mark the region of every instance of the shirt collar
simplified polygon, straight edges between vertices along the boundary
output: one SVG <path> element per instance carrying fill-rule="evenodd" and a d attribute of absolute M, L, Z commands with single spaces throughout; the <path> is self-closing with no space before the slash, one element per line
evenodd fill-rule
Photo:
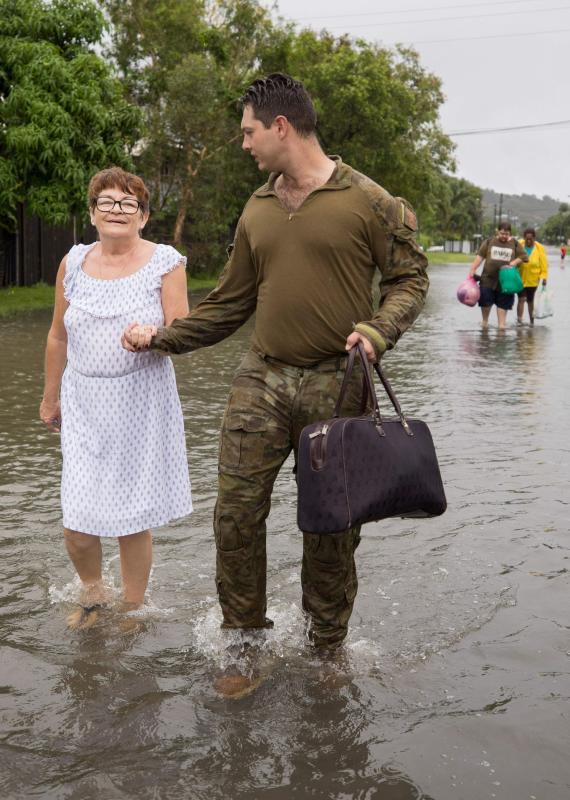
<path fill-rule="evenodd" d="M 349 188 L 352 184 L 352 169 L 343 163 L 341 157 L 336 155 L 332 155 L 328 157 L 335 162 L 335 168 L 327 182 L 313 191 L 335 190 Z M 270 174 L 267 182 L 253 193 L 255 197 L 276 196 L 275 187 L 275 183 L 280 173 L 275 172 Z"/>

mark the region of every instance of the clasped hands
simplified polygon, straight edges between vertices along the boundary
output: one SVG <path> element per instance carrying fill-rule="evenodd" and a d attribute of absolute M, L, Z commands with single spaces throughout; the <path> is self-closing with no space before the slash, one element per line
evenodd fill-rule
<path fill-rule="evenodd" d="M 121 337 L 121 343 L 124 349 L 131 352 L 137 352 L 149 349 L 152 337 L 156 335 L 157 331 L 157 326 L 153 325 L 143 325 L 137 322 L 133 322 L 127 326 Z"/>
<path fill-rule="evenodd" d="M 133 322 L 124 331 L 121 338 L 121 343 L 124 349 L 131 352 L 139 352 L 149 349 L 152 337 L 157 334 L 157 326 L 153 325 L 143 325 L 137 322 Z M 366 337 L 357 332 L 353 332 L 347 339 L 346 346 L 347 351 L 360 342 L 363 346 L 369 362 L 375 362 L 377 359 L 373 345 Z"/>

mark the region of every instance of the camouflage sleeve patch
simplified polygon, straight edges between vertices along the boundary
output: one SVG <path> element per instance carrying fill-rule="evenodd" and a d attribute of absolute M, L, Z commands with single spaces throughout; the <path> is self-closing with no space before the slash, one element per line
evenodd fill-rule
<path fill-rule="evenodd" d="M 395 198 L 396 203 L 399 203 L 399 214 L 400 222 L 407 228 L 415 234 L 418 230 L 418 224 L 416 215 L 409 203 L 405 199 L 398 197 Z"/>

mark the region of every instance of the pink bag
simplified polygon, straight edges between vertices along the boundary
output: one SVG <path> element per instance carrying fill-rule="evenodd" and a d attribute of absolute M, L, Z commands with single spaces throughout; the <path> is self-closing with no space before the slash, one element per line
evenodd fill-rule
<path fill-rule="evenodd" d="M 457 290 L 457 297 L 460 302 L 468 306 L 475 306 L 479 300 L 480 296 L 480 289 L 476 281 L 472 276 L 468 276 L 459 286 Z"/>

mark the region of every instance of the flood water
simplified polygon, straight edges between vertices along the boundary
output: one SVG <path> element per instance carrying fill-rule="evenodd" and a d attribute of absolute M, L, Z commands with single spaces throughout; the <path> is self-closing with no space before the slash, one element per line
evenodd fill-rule
<path fill-rule="evenodd" d="M 512 311 L 507 332 L 479 330 L 480 311 L 462 306 L 453 297 L 467 265 L 432 267 L 430 297 L 421 318 L 383 362 L 406 412 L 429 422 L 438 451 L 449 504 L 448 512 L 437 520 L 392 520 L 366 525 L 357 555 L 360 589 L 343 660 L 325 664 L 305 642 L 300 602 L 301 537 L 295 526 L 295 486 L 288 461 L 279 477 L 268 527 L 269 613 L 276 625 L 254 649 L 264 681 L 250 696 L 229 700 L 216 693 L 213 680 L 226 667 L 244 662 L 238 637 L 219 630 L 220 615 L 215 595 L 212 516 L 216 490 L 217 434 L 230 379 L 247 345 L 250 326 L 218 346 L 174 360 L 185 417 L 195 511 L 191 518 L 156 531 L 153 569 L 146 607 L 132 627 L 112 612 L 89 631 L 70 632 L 65 625 L 79 590 L 62 542 L 59 501 L 60 442 L 38 422 L 44 343 L 51 315 L 40 312 L 1 322 L 0 391 L 0 643 L 0 796 L 4 799 L 36 798 L 121 800 L 125 798 L 285 800 L 292 797 L 338 800 L 567 800 L 570 796 L 570 543 L 568 531 L 570 460 L 570 269 L 562 271 L 553 253 L 550 282 L 555 296 L 555 317 L 516 329 Z M 118 590 L 119 566 L 116 541 L 104 541 L 105 579 Z"/>

